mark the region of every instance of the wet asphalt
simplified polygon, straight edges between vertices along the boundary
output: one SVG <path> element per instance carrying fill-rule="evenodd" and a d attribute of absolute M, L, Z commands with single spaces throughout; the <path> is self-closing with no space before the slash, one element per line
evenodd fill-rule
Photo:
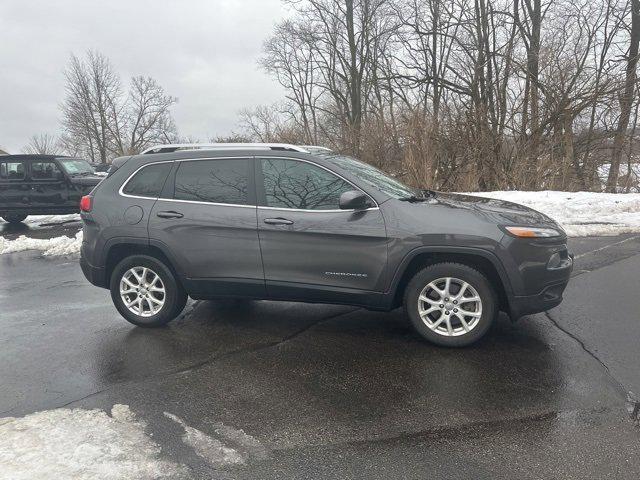
<path fill-rule="evenodd" d="M 58 407 L 109 408 L 116 403 L 127 404 L 142 419 L 167 458 L 189 465 L 193 478 L 640 478 L 640 430 L 628 412 L 637 406 L 627 400 L 629 390 L 640 394 L 640 234 L 615 237 L 573 239 L 569 242 L 577 256 L 574 277 L 559 308 L 512 323 L 502 316 L 486 338 L 468 349 L 444 349 L 425 343 L 411 331 L 401 312 L 375 313 L 353 307 L 253 301 L 190 302 L 182 316 L 166 328 L 150 330 L 133 327 L 120 318 L 110 302 L 109 292 L 89 285 L 81 274 L 75 257 L 45 258 L 33 251 L 0 256 L 0 416 L 16 416 Z M 256 437 L 268 451 L 267 459 L 254 459 L 241 466 L 214 467 L 183 444 L 178 427 L 162 413 L 173 413 L 195 428 L 211 433 L 220 422 Z M 58 236 L 67 226 L 33 227 L 25 234 Z"/>

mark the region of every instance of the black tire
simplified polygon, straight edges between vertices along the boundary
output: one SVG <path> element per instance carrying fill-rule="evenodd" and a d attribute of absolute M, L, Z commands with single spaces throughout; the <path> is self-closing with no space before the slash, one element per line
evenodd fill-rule
<path fill-rule="evenodd" d="M 404 292 L 404 305 L 405 311 L 414 329 L 425 339 L 435 344 L 450 347 L 461 347 L 469 345 L 477 341 L 485 335 L 493 323 L 497 313 L 495 291 L 487 277 L 475 269 L 463 264 L 446 262 L 431 265 L 417 272 L 410 281 Z M 481 315 L 477 321 L 475 317 L 463 317 L 466 327 L 472 326 L 469 331 L 465 331 L 459 316 L 451 311 L 440 310 L 441 305 L 449 305 L 453 308 L 461 306 L 452 304 L 454 296 L 449 303 L 441 303 L 434 306 L 437 310 L 427 316 L 427 321 L 422 319 L 419 310 L 419 297 L 421 293 L 430 283 L 448 277 L 468 283 L 477 293 L 481 302 L 478 309 L 477 303 L 468 303 L 463 301 L 465 308 L 474 308 Z M 427 325 L 428 319 L 433 327 L 444 313 L 447 313 L 445 325 L 454 324 L 456 335 L 441 333 L 447 326 L 436 326 L 435 330 Z M 460 290 L 461 285 L 452 280 L 452 291 L 456 284 Z M 426 290 L 434 295 L 430 300 L 438 295 L 432 290 Z M 427 308 L 428 303 L 422 302 L 423 308 Z M 444 290 L 444 284 L 440 282 L 439 287 Z M 469 295 L 468 286 L 466 291 L 465 295 Z"/>
<path fill-rule="evenodd" d="M 112 300 L 119 313 L 129 322 L 140 327 L 158 327 L 166 324 L 178 316 L 185 306 L 187 299 L 187 295 L 183 288 L 175 277 L 170 268 L 161 261 L 153 257 L 145 255 L 133 255 L 120 261 L 113 270 L 110 281 L 110 288 Z M 158 312 L 150 316 L 139 315 L 131 311 L 125 304 L 120 294 L 120 283 L 124 274 L 133 267 L 145 267 L 156 273 L 160 278 L 165 289 L 164 303 Z"/>
<path fill-rule="evenodd" d="M 19 214 L 8 214 L 1 217 L 7 222 L 11 224 L 15 224 L 23 222 L 27 217 L 27 215 Z"/>

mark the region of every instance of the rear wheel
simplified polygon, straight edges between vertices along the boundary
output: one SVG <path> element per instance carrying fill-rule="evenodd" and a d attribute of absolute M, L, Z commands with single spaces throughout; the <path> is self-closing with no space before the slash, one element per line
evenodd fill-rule
<path fill-rule="evenodd" d="M 15 224 L 19 223 L 23 221 L 27 218 L 27 215 L 21 214 L 6 214 L 8 215 L 3 215 L 2 218 L 7 222 L 11 224 Z"/>
<path fill-rule="evenodd" d="M 131 323 L 144 327 L 155 327 L 163 325 L 174 319 L 182 310 L 186 304 L 187 296 L 184 290 L 168 267 L 156 258 L 144 255 L 135 255 L 123 259 L 114 269 L 111 277 L 110 288 L 113 302 L 120 314 Z"/>
<path fill-rule="evenodd" d="M 490 328 L 496 315 L 496 306 L 495 293 L 488 279 L 481 273 L 466 265 L 455 263 L 439 263 L 427 267 L 416 273 L 406 288 L 404 302 L 406 312 L 415 330 L 424 338 L 438 345 L 457 347 L 466 346 L 480 339 Z"/>

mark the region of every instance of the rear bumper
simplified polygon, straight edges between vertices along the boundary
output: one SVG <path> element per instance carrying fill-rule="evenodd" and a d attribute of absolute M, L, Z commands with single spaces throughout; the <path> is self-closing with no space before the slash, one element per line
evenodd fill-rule
<path fill-rule="evenodd" d="M 84 275 L 89 282 L 96 286 L 104 288 L 108 288 L 105 269 L 100 267 L 96 267 L 89 264 L 85 258 L 82 255 L 80 258 L 80 266 Z"/>

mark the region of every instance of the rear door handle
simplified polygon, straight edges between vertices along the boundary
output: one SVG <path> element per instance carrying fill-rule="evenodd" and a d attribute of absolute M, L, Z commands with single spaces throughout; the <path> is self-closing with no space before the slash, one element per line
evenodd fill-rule
<path fill-rule="evenodd" d="M 170 219 L 171 218 L 182 218 L 183 214 L 178 212 L 172 211 L 161 211 L 156 213 L 157 217 Z"/>
<path fill-rule="evenodd" d="M 265 220 L 264 218 L 264 223 L 272 225 L 292 225 L 294 222 L 291 220 L 283 218 L 266 218 Z"/>

